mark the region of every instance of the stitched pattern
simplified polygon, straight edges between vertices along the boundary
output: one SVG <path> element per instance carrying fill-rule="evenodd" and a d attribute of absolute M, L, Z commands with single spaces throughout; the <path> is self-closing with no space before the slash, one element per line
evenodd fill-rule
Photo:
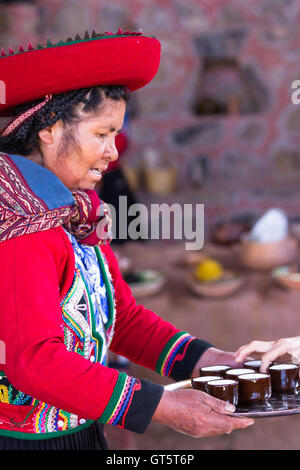
<path fill-rule="evenodd" d="M 177 360 L 181 360 L 185 356 L 183 355 L 178 355 L 179 350 L 187 343 L 193 340 L 195 338 L 188 334 L 189 333 L 185 333 L 177 339 L 175 343 L 172 344 L 169 350 L 166 355 L 161 367 L 160 371 L 161 375 L 168 376 L 170 376 L 169 375 L 174 364 Z"/>
<path fill-rule="evenodd" d="M 118 402 L 109 420 L 108 419 L 108 424 L 116 426 L 122 427 L 120 423 L 123 421 L 130 406 L 131 400 L 135 390 L 136 386 L 140 387 L 140 381 L 133 377 L 127 376 L 125 383 Z"/>
<path fill-rule="evenodd" d="M 79 268 L 80 264 L 75 252 L 75 266 L 74 279 L 71 287 L 61 303 L 64 339 L 67 350 L 76 352 L 92 362 L 105 360 L 106 354 L 106 339 L 105 324 L 103 332 L 99 327 L 93 334 L 93 324 L 97 303 L 92 301 L 88 291 L 88 287 Z M 14 388 L 9 382 L 5 375 L 0 375 L 0 403 L 15 405 L 31 405 L 33 408 L 23 422 L 10 422 L 0 418 L 0 428 L 8 430 L 26 432 L 37 434 L 70 430 L 87 422 L 84 418 L 38 401 Z M 116 423 L 126 412 L 126 395 L 130 399 L 131 388 L 129 384 L 120 403 L 121 408 L 116 413 L 114 419 Z M 107 310 L 107 304 L 98 300 L 101 304 L 103 318 L 107 321 L 110 317 Z M 99 270 L 96 254 L 92 261 L 98 265 L 94 268 Z M 91 283 L 88 284 L 92 295 L 93 291 Z M 106 295 L 105 287 L 101 295 Z M 88 249 L 94 252 L 93 248 Z"/>

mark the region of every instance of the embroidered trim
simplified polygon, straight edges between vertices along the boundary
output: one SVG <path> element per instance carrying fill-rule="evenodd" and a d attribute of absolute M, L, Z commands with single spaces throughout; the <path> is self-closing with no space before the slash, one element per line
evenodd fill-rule
<path fill-rule="evenodd" d="M 127 376 L 120 396 L 117 404 L 112 414 L 107 423 L 112 425 L 121 427 L 124 425 L 124 421 L 128 410 L 130 406 L 134 392 L 136 388 L 140 388 L 140 382 L 138 379 L 128 376 Z"/>
<path fill-rule="evenodd" d="M 62 305 L 62 311 L 65 322 L 71 329 L 75 331 L 77 335 L 84 344 L 84 352 L 83 354 L 85 358 L 89 358 L 91 328 L 86 319 L 88 306 L 89 304 L 85 295 L 85 285 L 79 270 L 75 267 L 75 275 L 73 284 Z M 83 297 L 87 300 L 81 306 L 80 302 Z M 79 311 L 84 309 L 83 314 Z"/>
<path fill-rule="evenodd" d="M 115 292 L 112 277 L 109 268 L 108 263 L 104 254 L 97 245 L 95 250 L 105 285 L 106 289 L 109 308 L 109 316 L 108 320 L 106 324 L 106 332 L 107 347 L 108 349 L 113 338 L 115 326 L 116 318 L 116 307 Z"/>
<path fill-rule="evenodd" d="M 52 99 L 52 94 L 48 94 L 43 101 L 26 111 L 13 118 L 8 124 L 0 133 L 0 137 L 5 137 L 12 133 L 13 132 L 22 125 L 23 125 L 25 121 L 26 121 L 39 111 L 48 101 Z"/>
<path fill-rule="evenodd" d="M 188 345 L 191 340 L 196 339 L 187 333 L 183 332 L 179 332 L 168 342 L 161 354 L 157 363 L 156 370 L 159 374 L 165 376 L 169 376 L 173 367 L 175 362 L 179 361 L 183 359 L 185 354 L 186 348 L 182 354 L 178 355 L 179 350 L 181 349 L 183 345 Z"/>

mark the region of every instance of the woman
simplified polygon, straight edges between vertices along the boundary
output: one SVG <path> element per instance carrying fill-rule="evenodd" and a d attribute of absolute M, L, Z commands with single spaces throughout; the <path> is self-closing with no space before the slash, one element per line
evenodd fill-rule
<path fill-rule="evenodd" d="M 94 188 L 109 163 L 118 158 L 114 140 L 122 128 L 128 93 L 147 84 L 155 75 L 159 66 L 160 46 L 158 40 L 134 33 L 118 31 L 117 35 L 109 33 L 61 43 L 23 52 L 0 57 L 0 75 L 7 85 L 7 99 L 2 114 L 15 107 L 13 118 L 0 135 L 0 224 L 1 290 L 2 312 L 0 320 L 0 337 L 6 347 L 6 361 L 0 374 L 0 449 L 106 449 L 107 445 L 102 430 L 102 422 L 143 433 L 152 419 L 194 437 L 222 434 L 252 424 L 253 420 L 232 418 L 233 407 L 194 390 L 165 391 L 161 385 L 132 377 L 106 366 L 108 349 L 137 363 L 177 380 L 197 375 L 200 366 L 225 362 L 235 364 L 232 354 L 215 349 L 208 343 L 179 330 L 150 311 L 136 304 L 127 285 L 122 278 L 115 258 L 107 241 L 109 214 L 104 203 L 97 198 Z"/>

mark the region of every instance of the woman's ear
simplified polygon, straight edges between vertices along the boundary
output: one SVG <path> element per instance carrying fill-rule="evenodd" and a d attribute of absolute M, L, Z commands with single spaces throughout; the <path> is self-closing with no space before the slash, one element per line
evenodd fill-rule
<path fill-rule="evenodd" d="M 62 122 L 58 121 L 56 123 L 51 126 L 50 126 L 39 131 L 38 135 L 41 143 L 48 145 L 52 145 L 60 134 L 61 130 L 61 123 Z"/>
<path fill-rule="evenodd" d="M 53 135 L 51 131 L 51 126 L 40 131 L 38 134 L 40 141 L 45 144 L 49 144 L 48 145 L 53 143 Z"/>

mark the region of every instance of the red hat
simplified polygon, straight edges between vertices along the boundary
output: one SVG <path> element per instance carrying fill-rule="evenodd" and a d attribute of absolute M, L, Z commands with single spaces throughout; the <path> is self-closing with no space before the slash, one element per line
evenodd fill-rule
<path fill-rule="evenodd" d="M 100 85 L 122 85 L 133 91 L 146 85 L 153 79 L 157 72 L 160 61 L 160 43 L 155 37 L 147 37 L 140 33 L 119 31 L 115 34 L 111 33 L 97 34 L 93 31 L 92 36 L 86 33 L 83 40 L 78 36 L 53 44 L 48 39 L 46 47 L 38 44 L 36 49 L 29 43 L 27 52 L 21 45 L 18 53 L 10 48 L 8 56 L 3 49 L 0 58 L 0 79 L 5 85 L 5 101 L 3 105 L 0 98 L 0 115 L 10 115 L 10 109 L 17 105 L 41 98 L 47 95 L 63 93 L 72 90 Z"/>

